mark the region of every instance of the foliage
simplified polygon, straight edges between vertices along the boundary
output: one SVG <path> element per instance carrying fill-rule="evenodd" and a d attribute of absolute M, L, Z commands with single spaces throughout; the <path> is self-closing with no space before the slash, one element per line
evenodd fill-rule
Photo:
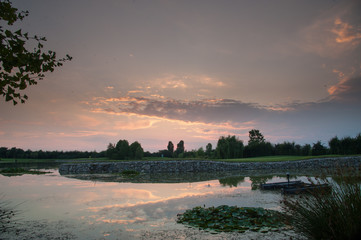
<path fill-rule="evenodd" d="M 109 143 L 107 148 L 106 155 L 108 158 L 116 160 L 135 159 L 139 160 L 143 158 L 144 153 L 143 148 L 142 148 L 140 143 L 136 141 L 129 145 L 129 142 L 126 140 L 119 140 L 116 145 L 111 143 Z"/>
<path fill-rule="evenodd" d="M 288 221 L 292 224 L 299 233 L 310 239 L 359 239 L 361 235 L 361 224 L 360 220 L 361 212 L 361 178 L 359 169 L 353 169 L 347 170 L 343 169 L 338 171 L 333 181 L 327 178 L 318 179 L 316 183 L 329 183 L 332 187 L 332 191 L 317 190 L 309 195 L 296 198 L 284 198 L 283 203 L 283 208 L 287 214 Z"/>
<path fill-rule="evenodd" d="M 244 147 L 243 142 L 234 136 L 223 137 L 223 136 L 218 140 L 216 149 L 217 157 L 221 159 L 239 158 L 243 157 L 243 153 Z"/>
<path fill-rule="evenodd" d="M 88 158 L 96 158 L 105 157 L 105 151 L 99 152 L 99 153 L 95 151 L 90 152 L 88 151 L 83 152 L 79 151 L 44 151 L 40 150 L 36 151 L 26 150 L 26 151 L 22 149 L 13 147 L 13 148 L 0 147 L 0 158 L 4 158 L 23 159 L 65 159 Z"/>
<path fill-rule="evenodd" d="M 23 95 L 19 92 L 26 89 L 28 85 L 34 85 L 45 77 L 44 73 L 54 71 L 56 67 L 62 66 L 64 62 L 73 59 L 68 55 L 61 59 L 57 59 L 55 52 L 50 50 L 46 52 L 43 49 L 46 38 L 37 36 L 29 36 L 28 32 L 24 33 L 20 28 L 16 31 L 11 31 L 11 27 L 15 22 L 23 20 L 29 14 L 28 11 L 24 11 L 18 12 L 18 9 L 13 7 L 11 2 L 8 0 L 0 1 L 0 64 L 0 94 L 4 97 L 6 101 L 12 101 L 15 106 L 19 100 L 23 103 L 28 99 L 28 95 Z M 35 46 L 34 49 L 29 51 L 26 46 Z"/>
<path fill-rule="evenodd" d="M 328 154 L 327 153 L 327 149 L 326 147 L 322 145 L 321 141 L 316 141 L 318 142 L 314 143 L 311 151 L 313 156 L 322 155 Z"/>
<path fill-rule="evenodd" d="M 176 152 L 175 150 L 175 155 L 178 156 L 183 153 L 184 153 L 185 149 L 184 145 L 184 141 L 182 139 L 177 145 Z"/>
<path fill-rule="evenodd" d="M 210 143 L 209 142 L 206 146 L 206 150 L 205 153 L 208 158 L 212 158 L 213 156 L 212 144 Z"/>
<path fill-rule="evenodd" d="M 174 149 L 174 145 L 170 140 L 168 143 L 167 149 L 170 153 L 171 154 L 173 155 Z"/>
<path fill-rule="evenodd" d="M 180 223 L 203 229 L 210 229 L 219 232 L 228 232 L 233 231 L 244 232 L 248 230 L 257 231 L 264 233 L 271 231 L 278 231 L 285 226 L 282 221 L 282 215 L 277 211 L 258 208 L 240 207 L 223 205 L 218 207 L 212 207 L 208 208 L 198 207 L 186 211 L 182 214 L 177 214 L 177 222 Z"/>
<path fill-rule="evenodd" d="M 249 131 L 249 139 L 248 144 L 261 143 L 263 143 L 265 141 L 264 137 L 260 132 L 260 131 L 256 129 L 253 129 Z"/>
<path fill-rule="evenodd" d="M 128 176 L 136 176 L 140 174 L 138 171 L 134 170 L 123 170 L 121 173 L 121 175 Z"/>
<path fill-rule="evenodd" d="M 256 129 L 252 129 L 249 133 L 249 139 L 248 144 L 245 148 L 245 154 L 244 152 L 245 157 L 249 157 L 266 156 L 273 155 L 273 147 L 271 143 L 265 141 L 264 137 L 260 131 Z"/>
<path fill-rule="evenodd" d="M 347 137 L 340 139 L 336 136 L 329 141 L 330 151 L 333 154 L 361 154 L 361 134 L 358 134 L 355 138 Z"/>
<path fill-rule="evenodd" d="M 6 168 L 8 169 L 4 169 L 0 170 L 0 174 L 7 175 L 16 175 L 31 174 L 35 174 L 37 175 L 49 173 L 49 172 L 40 171 L 34 170 L 28 170 L 21 168 Z"/>
<path fill-rule="evenodd" d="M 264 142 L 254 142 L 250 143 L 245 147 L 244 156 L 247 157 L 254 157 L 265 156 L 269 156 L 274 155 L 273 150 L 274 149 L 271 143 L 263 141 Z"/>

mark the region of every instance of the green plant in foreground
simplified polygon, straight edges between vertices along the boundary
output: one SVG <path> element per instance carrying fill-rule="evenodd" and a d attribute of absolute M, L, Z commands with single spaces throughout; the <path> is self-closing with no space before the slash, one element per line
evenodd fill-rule
<path fill-rule="evenodd" d="M 191 226 L 203 229 L 213 230 L 217 232 L 225 232 L 236 231 L 242 233 L 248 230 L 257 231 L 264 233 L 271 231 L 278 231 L 286 226 L 283 222 L 282 214 L 277 211 L 260 208 L 241 207 L 222 205 L 218 207 L 209 207 L 211 208 L 196 207 L 186 211 L 182 214 L 177 214 L 177 222 Z"/>
<path fill-rule="evenodd" d="M 282 206 L 287 216 L 289 223 L 294 226 L 296 231 L 310 239 L 350 239 L 360 239 L 361 235 L 361 177 L 358 169 L 352 169 L 347 171 L 345 170 L 339 170 L 333 180 L 324 178 L 317 182 L 330 184 L 333 190 L 330 192 L 318 190 L 308 195 L 303 195 L 296 197 L 285 196 L 282 202 Z"/>

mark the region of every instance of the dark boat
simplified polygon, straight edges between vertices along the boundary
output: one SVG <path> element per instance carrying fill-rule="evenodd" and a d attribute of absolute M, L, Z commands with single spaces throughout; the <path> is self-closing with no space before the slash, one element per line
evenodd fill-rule
<path fill-rule="evenodd" d="M 327 191 L 331 189 L 331 187 L 327 184 L 315 184 L 305 183 L 301 181 L 286 181 L 288 182 L 284 182 L 270 183 L 260 184 L 260 188 L 263 190 L 275 190 L 280 189 L 282 194 L 294 194 L 305 193 L 309 193 L 315 190 L 323 190 Z"/>

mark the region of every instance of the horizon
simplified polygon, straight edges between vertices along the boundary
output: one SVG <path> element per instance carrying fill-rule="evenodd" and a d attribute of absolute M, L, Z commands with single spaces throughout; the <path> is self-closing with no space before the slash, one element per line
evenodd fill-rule
<path fill-rule="evenodd" d="M 28 10 L 30 15 L 14 25 L 14 29 L 21 28 L 23 32 L 46 37 L 45 49 L 55 50 L 59 59 L 68 54 L 74 58 L 52 73 L 45 74 L 45 78 L 35 86 L 30 86 L 24 91 L 29 97 L 25 104 L 14 105 L 2 98 L 0 102 L 0 146 L 49 151 L 105 151 L 108 144 L 124 139 L 130 143 L 138 141 L 145 151 L 154 152 L 166 148 L 169 140 L 176 144 L 183 139 L 187 151 L 204 147 L 210 142 L 214 149 L 220 136 L 234 135 L 247 144 L 250 129 L 258 129 L 270 143 L 294 142 L 301 145 L 322 142 L 326 147 L 330 138 L 354 137 L 361 133 L 361 30 L 360 1 L 323 0 L 315 2 L 293 1 L 184 1 L 168 0 L 140 1 L 108 1 L 104 2 L 80 0 L 75 2 L 68 0 L 60 2 L 12 0 L 13 6 L 21 10 Z"/>

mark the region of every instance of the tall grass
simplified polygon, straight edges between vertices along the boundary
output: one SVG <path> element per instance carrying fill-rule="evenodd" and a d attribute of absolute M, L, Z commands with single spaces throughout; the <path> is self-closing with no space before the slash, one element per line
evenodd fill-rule
<path fill-rule="evenodd" d="M 293 196 L 285 196 L 282 202 L 282 207 L 285 212 L 287 221 L 294 226 L 296 231 L 310 239 L 337 239 L 347 240 L 360 239 L 361 235 L 361 178 L 359 169 L 342 169 L 340 168 L 332 179 L 323 177 L 314 181 L 314 183 L 326 183 L 332 186 L 332 191 L 318 190 L 307 195 Z"/>

